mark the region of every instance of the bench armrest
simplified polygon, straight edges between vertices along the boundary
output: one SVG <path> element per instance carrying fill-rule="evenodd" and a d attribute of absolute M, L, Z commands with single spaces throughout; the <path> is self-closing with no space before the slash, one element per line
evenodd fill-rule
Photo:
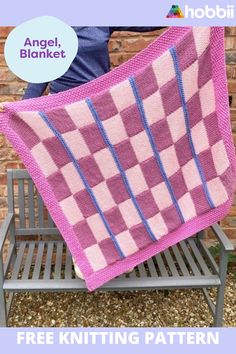
<path fill-rule="evenodd" d="M 235 249 L 233 245 L 229 239 L 218 224 L 215 224 L 211 226 L 211 228 L 213 231 L 218 240 L 223 247 L 225 251 L 234 251 L 234 249 Z"/>
<path fill-rule="evenodd" d="M 13 213 L 8 213 L 6 217 L 0 227 L 0 255 L 1 255 L 4 243 L 6 238 L 8 234 L 9 229 L 14 218 L 14 217 Z"/>

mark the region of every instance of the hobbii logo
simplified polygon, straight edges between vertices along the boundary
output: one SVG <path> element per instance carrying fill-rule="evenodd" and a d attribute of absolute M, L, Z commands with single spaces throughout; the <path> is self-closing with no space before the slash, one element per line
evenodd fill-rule
<path fill-rule="evenodd" d="M 216 18 L 223 19 L 225 18 L 230 19 L 234 19 L 235 15 L 235 12 L 234 5 L 228 5 L 224 7 L 219 7 L 221 6 L 217 5 L 213 8 L 206 5 L 202 8 L 193 8 L 188 5 L 185 5 L 185 10 L 184 12 L 185 18 L 190 18 L 195 19 L 193 18 L 201 19 L 205 17 L 211 19 Z"/>

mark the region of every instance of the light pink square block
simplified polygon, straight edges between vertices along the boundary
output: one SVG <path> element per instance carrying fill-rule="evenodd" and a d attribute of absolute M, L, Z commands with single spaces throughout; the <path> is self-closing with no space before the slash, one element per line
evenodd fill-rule
<path fill-rule="evenodd" d="M 110 192 L 107 186 L 105 181 L 104 181 L 92 188 L 93 192 L 102 211 L 104 212 L 110 209 L 116 205 Z"/>
<path fill-rule="evenodd" d="M 128 228 L 129 228 L 140 223 L 141 221 L 141 219 L 133 203 L 130 199 L 129 199 L 118 205 L 118 206 L 123 218 Z"/>
<path fill-rule="evenodd" d="M 205 150 L 209 148 L 209 143 L 206 129 L 205 128 L 203 121 L 201 121 L 195 125 L 191 130 L 192 138 L 196 153 L 198 154 Z"/>
<path fill-rule="evenodd" d="M 196 212 L 194 204 L 191 197 L 190 193 L 187 193 L 181 197 L 178 201 L 179 206 L 183 215 L 185 221 L 187 221 L 191 219 L 196 216 Z"/>
<path fill-rule="evenodd" d="M 87 222 L 92 232 L 98 243 L 105 239 L 110 237 L 104 224 L 101 219 L 101 217 L 97 214 L 95 214 L 87 218 Z"/>
<path fill-rule="evenodd" d="M 72 162 L 70 162 L 61 168 L 61 172 L 67 183 L 67 184 L 69 187 L 72 194 L 76 194 L 77 192 L 82 190 L 85 189 L 83 182 L 78 173 Z"/>
<path fill-rule="evenodd" d="M 95 244 L 95 245 L 89 247 L 85 249 L 85 253 L 88 260 L 91 266 L 94 271 L 97 271 L 106 267 L 107 265 L 106 259 L 105 258 L 99 246 L 100 245 Z"/>
<path fill-rule="evenodd" d="M 144 177 L 141 169 L 139 165 L 137 165 L 131 168 L 126 171 L 127 178 L 129 182 L 134 195 L 137 195 L 148 189 L 148 187 Z"/>
<path fill-rule="evenodd" d="M 42 171 L 45 176 L 46 177 L 50 176 L 50 175 L 58 170 L 58 168 L 47 151 L 48 150 L 44 147 L 43 143 L 39 143 L 33 147 L 31 151 L 32 155 L 36 161 Z"/>
<path fill-rule="evenodd" d="M 99 151 L 94 154 L 94 157 L 104 178 L 107 179 L 119 173 L 118 169 L 114 160 L 111 153 L 108 148 L 107 148 Z"/>
<path fill-rule="evenodd" d="M 123 141 L 128 138 L 122 119 L 119 113 L 114 116 L 102 122 L 104 128 L 111 143 L 112 144 L 114 145 L 119 143 Z"/>
<path fill-rule="evenodd" d="M 125 80 L 125 81 L 117 85 L 110 89 L 110 92 L 114 102 L 119 112 L 130 106 L 135 103 L 135 97 L 134 97 L 132 89 L 128 80 Z"/>
<path fill-rule="evenodd" d="M 156 92 L 145 99 L 143 100 L 143 104 L 145 113 L 149 126 L 162 119 L 165 117 L 165 114 L 162 102 L 162 97 L 161 99 L 160 91 L 158 91 Z"/>
<path fill-rule="evenodd" d="M 167 117 L 167 120 L 171 134 L 174 144 L 176 142 L 186 134 L 186 128 L 184 114 L 182 107 L 181 107 Z"/>
<path fill-rule="evenodd" d="M 86 102 L 84 100 L 82 101 L 71 104 L 65 106 L 65 108 L 67 112 L 70 116 L 76 126 L 79 128 L 83 127 L 92 123 L 94 123 L 94 119 Z"/>
<path fill-rule="evenodd" d="M 148 219 L 148 223 L 154 235 L 157 239 L 161 239 L 160 238 L 168 233 L 168 228 L 165 223 L 161 215 L 161 213 L 158 213 L 158 214 Z"/>
<path fill-rule="evenodd" d="M 178 161 L 176 153 L 174 146 L 170 146 L 170 147 L 160 152 L 160 157 L 162 161 L 164 168 L 165 171 L 168 177 L 172 176 L 180 167 Z"/>
<path fill-rule="evenodd" d="M 229 166 L 230 165 L 226 151 L 223 141 L 221 140 L 211 147 L 213 148 L 211 149 L 215 167 L 216 169 L 217 174 L 220 175 L 224 173 Z"/>
<path fill-rule="evenodd" d="M 73 154 L 76 159 L 79 159 L 86 156 L 90 155 L 90 152 L 79 130 L 76 130 L 62 134 L 63 137 L 65 141 L 69 147 Z"/>
<path fill-rule="evenodd" d="M 210 195 L 215 207 L 216 207 L 226 202 L 228 199 L 227 190 L 226 192 L 225 188 L 218 177 L 206 183 L 208 184 L 207 185 Z"/>
<path fill-rule="evenodd" d="M 142 132 L 136 135 L 131 138 L 130 139 L 131 144 L 135 152 L 137 158 L 139 162 L 142 162 L 153 156 L 153 152 L 148 138 L 146 132 Z"/>
<path fill-rule="evenodd" d="M 70 225 L 74 226 L 76 224 L 80 221 L 83 220 L 83 216 L 76 202 L 72 196 L 69 197 L 63 200 L 59 203 L 61 208 L 62 209 L 70 224 Z"/>
<path fill-rule="evenodd" d="M 192 159 L 186 164 L 182 167 L 182 170 L 186 185 L 189 191 L 190 190 L 191 190 L 198 186 L 202 183 L 195 161 Z"/>
<path fill-rule="evenodd" d="M 172 200 L 169 192 L 166 186 L 165 182 L 163 182 L 159 184 L 151 189 L 154 198 L 159 210 L 163 210 L 171 205 L 172 205 Z"/>
<path fill-rule="evenodd" d="M 196 61 L 182 73 L 182 77 L 184 90 L 184 93 L 186 101 L 188 101 L 198 90 L 198 61 Z"/>
<path fill-rule="evenodd" d="M 37 112 L 19 112 L 18 115 L 29 125 L 39 138 L 42 141 L 46 139 L 54 136 L 54 134 L 51 130 L 39 115 Z"/>
<path fill-rule="evenodd" d="M 157 81 L 159 87 L 161 87 L 169 81 L 175 77 L 175 71 L 173 61 L 171 55 L 168 50 L 166 52 L 154 61 L 152 65 Z"/>
<path fill-rule="evenodd" d="M 209 45 L 210 41 L 210 35 L 211 27 L 193 27 L 193 34 L 195 42 L 196 50 L 199 58 L 201 55 L 204 51 Z"/>
<path fill-rule="evenodd" d="M 138 248 L 129 231 L 128 230 L 121 233 L 116 236 L 116 239 L 123 253 L 126 257 L 131 255 L 138 251 Z"/>
<path fill-rule="evenodd" d="M 200 99 L 202 112 L 203 118 L 204 118 L 211 113 L 215 111 L 216 107 L 215 100 L 215 96 L 213 82 L 211 78 L 200 90 Z"/>

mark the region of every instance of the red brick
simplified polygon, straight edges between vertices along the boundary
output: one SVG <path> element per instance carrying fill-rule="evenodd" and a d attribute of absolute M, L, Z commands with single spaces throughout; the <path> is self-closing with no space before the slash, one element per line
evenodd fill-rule
<path fill-rule="evenodd" d="M 6 82 L 14 81 L 16 78 L 15 74 L 14 74 L 6 67 L 7 68 L 2 68 L 0 71 L 0 81 L 8 81 Z"/>
<path fill-rule="evenodd" d="M 0 38 L 6 38 L 12 30 L 13 29 L 15 28 L 13 26 L 9 26 L 7 27 L 0 27 Z"/>

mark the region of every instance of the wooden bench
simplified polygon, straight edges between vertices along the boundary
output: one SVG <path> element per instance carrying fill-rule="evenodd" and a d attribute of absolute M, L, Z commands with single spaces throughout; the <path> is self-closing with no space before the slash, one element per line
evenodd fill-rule
<path fill-rule="evenodd" d="M 28 291 L 86 291 L 85 282 L 76 277 L 70 253 L 45 207 L 41 198 L 37 191 L 33 182 L 26 170 L 7 170 L 8 199 L 8 214 L 0 229 L 0 326 L 7 326 L 7 320 L 13 297 L 15 292 Z M 104 285 L 99 291 L 124 290 L 152 290 L 186 288 L 201 288 L 214 318 L 213 326 L 222 326 L 225 284 L 227 271 L 228 252 L 234 250 L 233 246 L 218 224 L 214 224 L 212 229 L 221 246 L 219 266 L 215 261 L 205 245 L 203 231 L 157 255 L 137 267 L 129 274 L 122 275 Z M 208 294 L 208 288 L 217 288 L 217 297 L 214 305 Z"/>

